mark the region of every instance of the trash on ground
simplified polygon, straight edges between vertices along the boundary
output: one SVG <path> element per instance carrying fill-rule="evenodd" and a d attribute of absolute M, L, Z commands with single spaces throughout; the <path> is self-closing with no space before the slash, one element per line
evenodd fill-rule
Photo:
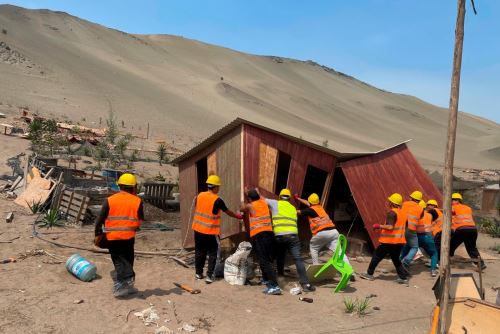
<path fill-rule="evenodd" d="M 154 324 L 158 325 L 157 322 L 160 318 L 158 314 L 154 308 L 154 306 L 150 306 L 150 307 L 139 312 L 135 312 L 134 315 L 135 316 L 142 320 L 146 326 L 151 326 L 149 325 Z"/>
<path fill-rule="evenodd" d="M 302 293 L 302 288 L 296 284 L 295 285 L 294 287 L 290 289 L 290 294 L 293 295 L 298 295 Z"/>
<path fill-rule="evenodd" d="M 302 301 L 309 303 L 313 303 L 313 299 L 311 298 L 303 297 L 299 297 L 299 300 Z"/>
<path fill-rule="evenodd" d="M 157 334 L 172 334 L 175 332 L 167 327 L 163 326 L 162 326 L 158 328 L 156 328 L 154 333 Z"/>
<path fill-rule="evenodd" d="M 83 257 L 78 254 L 73 254 L 66 262 L 66 269 L 76 277 L 81 280 L 87 282 L 91 281 L 96 277 L 97 269 L 95 265 L 91 263 Z"/>
<path fill-rule="evenodd" d="M 77 299 L 73 301 L 73 304 L 80 304 L 84 302 L 84 300 L 82 299 Z"/>
<path fill-rule="evenodd" d="M 187 323 L 184 323 L 182 327 L 182 330 L 189 332 L 195 332 L 196 330 L 195 326 L 192 325 Z"/>

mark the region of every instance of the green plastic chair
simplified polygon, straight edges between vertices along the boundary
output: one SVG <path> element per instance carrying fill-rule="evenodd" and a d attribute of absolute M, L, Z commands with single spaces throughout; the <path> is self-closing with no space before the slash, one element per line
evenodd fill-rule
<path fill-rule="evenodd" d="M 348 263 L 344 261 L 344 257 L 347 244 L 347 240 L 344 235 L 340 234 L 337 246 L 335 251 L 333 255 L 318 271 L 314 276 L 316 278 L 330 266 L 333 266 L 341 275 L 340 281 L 334 289 L 334 294 L 346 288 L 353 272 L 352 266 Z"/>

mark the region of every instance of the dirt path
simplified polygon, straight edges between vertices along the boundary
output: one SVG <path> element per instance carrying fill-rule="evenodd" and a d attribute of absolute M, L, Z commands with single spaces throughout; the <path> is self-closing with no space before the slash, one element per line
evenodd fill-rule
<path fill-rule="evenodd" d="M 157 323 L 176 331 L 186 322 L 196 325 L 198 333 L 360 333 L 369 331 L 375 333 L 426 333 L 429 325 L 429 317 L 435 300 L 431 288 L 434 282 L 421 264 L 412 270 L 424 271 L 414 276 L 408 287 L 393 283 L 395 276 L 390 262 L 383 261 L 377 274 L 381 278 L 373 282 L 358 280 L 343 293 L 334 295 L 330 291 L 334 284 L 321 285 L 316 292 L 307 294 L 315 300 L 312 304 L 302 302 L 287 292 L 282 296 L 265 296 L 260 291 L 263 287 L 257 286 L 234 287 L 221 280 L 209 286 L 194 280 L 193 270 L 184 268 L 163 258 L 137 257 L 135 268 L 137 275 L 137 283 L 140 293 L 131 299 L 119 300 L 112 297 L 110 272 L 113 268 L 109 256 L 82 251 L 82 255 L 97 264 L 99 278 L 89 283 L 81 282 L 68 273 L 63 264 L 51 264 L 53 259 L 47 256 L 32 256 L 14 263 L 0 265 L 0 333 L 154 333 L 156 326 L 146 327 L 133 313 L 153 305 L 161 318 Z M 31 250 L 41 248 L 65 259 L 76 251 L 60 248 L 31 237 L 33 216 L 25 214 L 10 201 L 0 199 L 0 215 L 8 211 L 15 211 L 15 221 L 10 224 L 0 221 L 0 242 L 20 236 L 11 243 L 0 243 L 0 258 L 4 259 Z M 136 249 L 160 250 L 179 246 L 178 230 L 171 232 L 144 232 L 138 239 Z M 344 297 L 362 298 L 371 294 L 377 294 L 371 301 L 370 314 L 362 318 L 345 314 L 342 302 Z M 47 236 L 61 242 L 88 246 L 93 238 L 90 228 L 83 233 L 78 229 L 67 229 L 73 233 L 55 233 Z M 497 284 L 500 271 L 499 261 L 489 261 L 485 276 L 486 296 L 489 301 L 494 301 L 496 295 L 490 287 Z M 190 295 L 174 287 L 173 282 L 180 282 L 202 289 L 202 294 Z M 353 262 L 358 273 L 366 268 L 367 263 Z M 482 236 L 481 242 L 490 244 L 492 239 Z M 286 292 L 292 285 L 292 280 L 286 284 Z M 82 304 L 74 304 L 78 299 L 84 299 Z M 372 310 L 375 305 L 381 310 Z"/>

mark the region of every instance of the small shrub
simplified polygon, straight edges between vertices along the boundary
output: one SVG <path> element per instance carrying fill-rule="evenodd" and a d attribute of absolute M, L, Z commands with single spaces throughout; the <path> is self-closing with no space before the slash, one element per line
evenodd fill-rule
<path fill-rule="evenodd" d="M 344 297 L 343 302 L 345 308 L 345 312 L 350 314 L 354 312 L 356 308 L 357 300 L 355 301 L 350 298 L 345 298 Z"/>
<path fill-rule="evenodd" d="M 359 301 L 357 304 L 356 311 L 359 317 L 366 315 L 368 312 L 370 301 L 370 299 L 369 298 L 365 298 L 363 301 Z"/>
<path fill-rule="evenodd" d="M 38 224 L 41 227 L 45 227 L 48 229 L 57 226 L 64 226 L 63 221 L 62 223 L 59 219 L 59 213 L 57 210 L 53 209 L 49 209 L 44 215 L 42 219 Z"/>
<path fill-rule="evenodd" d="M 7 30 L 6 29 L 2 29 L 2 34 L 7 35 Z"/>
<path fill-rule="evenodd" d="M 29 208 L 33 215 L 37 213 L 42 212 L 43 208 L 43 203 L 40 201 L 36 201 L 38 202 L 33 201 L 31 204 L 27 202 L 26 202 Z"/>
<path fill-rule="evenodd" d="M 489 234 L 491 237 L 496 238 L 500 238 L 500 222 L 494 221 L 492 223 L 484 228 L 485 232 Z"/>

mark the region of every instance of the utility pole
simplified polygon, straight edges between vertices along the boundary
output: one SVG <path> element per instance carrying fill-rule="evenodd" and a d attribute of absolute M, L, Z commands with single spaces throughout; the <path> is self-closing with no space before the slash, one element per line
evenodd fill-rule
<path fill-rule="evenodd" d="M 444 214 L 444 222 L 442 230 L 440 264 L 441 294 L 439 303 L 440 307 L 439 312 L 439 334 L 446 334 L 446 317 L 448 308 L 450 281 L 450 267 L 449 258 L 451 226 L 451 201 L 453 178 L 453 167 L 455 150 L 455 146 L 459 98 L 460 80 L 462 57 L 464 33 L 465 5 L 465 0 L 458 0 L 458 11 L 456 23 L 454 53 L 449 108 L 450 112 L 448 125 L 447 140 L 443 178 Z"/>

